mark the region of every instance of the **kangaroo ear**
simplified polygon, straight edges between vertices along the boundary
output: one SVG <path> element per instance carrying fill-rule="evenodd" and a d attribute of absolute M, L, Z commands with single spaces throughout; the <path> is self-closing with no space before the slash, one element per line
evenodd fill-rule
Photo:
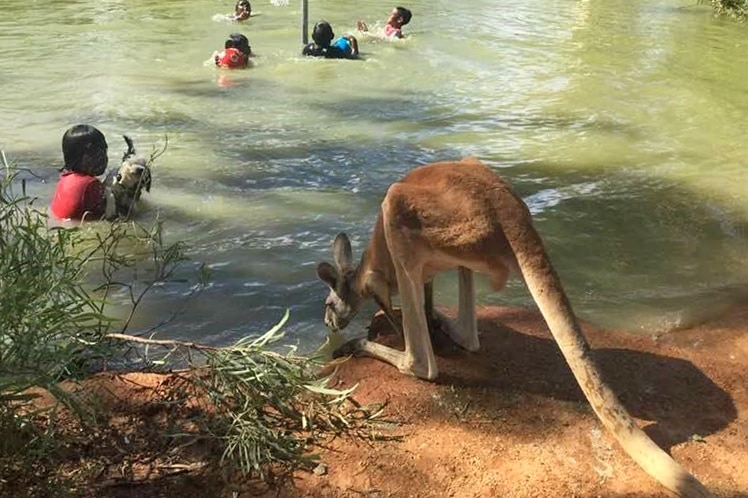
<path fill-rule="evenodd" d="M 341 271 L 351 268 L 353 265 L 353 261 L 351 245 L 348 236 L 342 232 L 335 237 L 333 244 L 333 254 L 335 262 Z"/>
<path fill-rule="evenodd" d="M 335 289 L 339 276 L 337 269 L 329 263 L 323 262 L 318 265 L 317 270 L 317 274 L 319 279 L 326 283 L 330 288 Z"/>

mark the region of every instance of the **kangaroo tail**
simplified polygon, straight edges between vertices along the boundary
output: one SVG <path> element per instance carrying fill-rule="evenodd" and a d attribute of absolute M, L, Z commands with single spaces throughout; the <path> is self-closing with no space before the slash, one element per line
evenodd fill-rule
<path fill-rule="evenodd" d="M 680 496 L 690 498 L 702 498 L 713 496 L 700 482 L 657 445 L 638 427 L 609 386 L 604 381 L 591 353 L 589 345 L 583 335 L 558 277 L 545 251 L 541 238 L 533 227 L 529 213 L 518 198 L 520 206 L 502 202 L 509 212 L 501 218 L 513 220 L 502 225 L 506 237 L 514 253 L 525 281 L 551 332 L 582 390 L 601 422 L 615 437 L 623 448 L 643 470 L 668 489 Z"/>

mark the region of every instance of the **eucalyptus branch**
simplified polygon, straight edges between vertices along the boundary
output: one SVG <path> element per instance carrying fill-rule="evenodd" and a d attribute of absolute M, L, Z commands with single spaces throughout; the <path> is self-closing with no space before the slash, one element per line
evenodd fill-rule
<path fill-rule="evenodd" d="M 215 347 L 193 342 L 174 340 L 149 339 L 128 334 L 118 333 L 109 333 L 104 336 L 107 339 L 111 339 L 132 342 L 140 344 L 155 345 L 159 346 L 184 347 L 194 349 L 200 351 L 217 351 L 222 348 Z"/>
<path fill-rule="evenodd" d="M 107 334 L 107 338 L 167 348 L 169 356 L 181 349 L 186 356 L 192 385 L 195 389 L 189 399 L 203 399 L 211 417 L 203 420 L 200 433 L 209 434 L 223 445 L 222 462 L 233 465 L 243 473 L 255 475 L 267 480 L 296 468 L 313 466 L 317 461 L 307 453 L 310 445 L 323 445 L 326 440 L 346 434 L 370 440 L 378 439 L 368 427 L 381 417 L 382 406 L 361 406 L 350 398 L 356 387 L 337 389 L 328 386 L 331 377 L 319 375 L 324 363 L 319 360 L 298 355 L 295 348 L 286 345 L 286 353 L 279 351 L 279 342 L 283 337 L 282 329 L 290 316 L 288 310 L 277 324 L 259 336 L 242 338 L 232 345 L 217 347 L 188 341 L 155 339 L 121 334 Z M 199 362 L 190 356 L 192 351 L 200 354 Z"/>
<path fill-rule="evenodd" d="M 164 144 L 161 149 L 157 149 L 155 145 L 154 145 L 150 156 L 146 164 L 150 167 L 155 160 L 156 159 L 166 152 L 169 142 L 168 136 L 166 133 L 164 136 Z"/>

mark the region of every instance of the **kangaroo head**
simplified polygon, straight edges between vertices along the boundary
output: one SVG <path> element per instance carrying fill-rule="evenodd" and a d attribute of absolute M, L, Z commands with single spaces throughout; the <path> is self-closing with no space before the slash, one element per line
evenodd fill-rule
<path fill-rule="evenodd" d="M 353 264 L 351 245 L 346 233 L 340 233 L 335 238 L 333 244 L 333 254 L 335 266 L 327 262 L 320 263 L 317 268 L 317 276 L 330 287 L 330 292 L 325 301 L 325 315 L 324 320 L 326 325 L 333 330 L 343 330 L 359 310 L 364 299 L 357 288 L 356 283 L 358 270 Z"/>

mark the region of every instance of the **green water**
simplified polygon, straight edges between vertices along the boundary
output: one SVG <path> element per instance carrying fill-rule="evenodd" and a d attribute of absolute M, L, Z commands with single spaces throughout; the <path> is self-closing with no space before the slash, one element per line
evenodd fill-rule
<path fill-rule="evenodd" d="M 135 322 L 136 328 L 155 324 L 178 310 L 182 313 L 162 330 L 165 335 L 222 343 L 247 333 L 264 330 L 290 308 L 289 337 L 303 345 L 317 343 L 325 333 L 321 318 L 325 287 L 315 279 L 315 263 L 328 258 L 331 240 L 338 231 L 348 231 L 360 255 L 386 188 L 412 166 L 472 154 L 498 169 L 526 199 L 579 315 L 598 324 L 653 335 L 716 314 L 748 292 L 748 143 L 748 32 L 746 26 L 712 18 L 709 8 L 685 1 L 529 1 L 409 2 L 414 15 L 405 41 L 392 43 L 359 34 L 361 61 L 306 60 L 300 57 L 300 1 L 279 8 L 266 1 L 252 3 L 256 16 L 238 26 L 215 15 L 232 11 L 233 2 L 182 0 L 62 0 L 53 4 L 26 0 L 3 0 L 0 12 L 0 146 L 12 160 L 47 179 L 29 178 L 32 190 L 45 205 L 51 196 L 61 160 L 60 139 L 66 127 L 81 122 L 93 123 L 108 136 L 112 164 L 125 144 L 118 135 L 129 133 L 144 152 L 169 137 L 168 151 L 155 164 L 154 185 L 143 219 L 163 219 L 168 240 L 187 240 L 193 262 L 184 275 L 203 261 L 212 269 L 212 285 L 197 297 L 187 301 L 189 282 L 157 288 Z M 380 27 L 393 5 L 386 2 L 309 1 L 311 21 L 325 17 L 339 34 L 353 30 L 358 18 Z M 257 56 L 250 70 L 228 72 L 203 64 L 233 30 L 246 33 Z M 516 282 L 504 294 L 490 294 L 481 283 L 480 303 L 530 304 L 529 296 Z M 454 280 L 448 277 L 439 280 L 437 301 L 455 302 Z M 351 327 L 360 332 L 367 322 L 364 315 Z"/>

